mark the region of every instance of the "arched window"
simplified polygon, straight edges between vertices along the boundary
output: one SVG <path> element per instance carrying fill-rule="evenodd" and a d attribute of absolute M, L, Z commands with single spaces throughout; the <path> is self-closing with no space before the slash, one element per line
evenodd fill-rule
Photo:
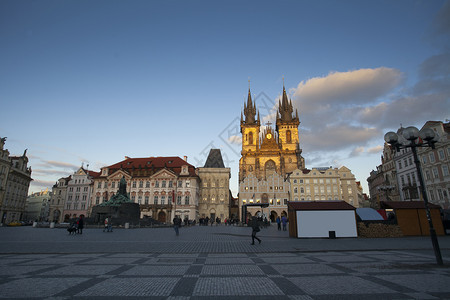
<path fill-rule="evenodd" d="M 249 144 L 253 144 L 253 132 L 250 132 L 249 135 Z"/>
<path fill-rule="evenodd" d="M 288 130 L 286 132 L 286 142 L 289 143 L 291 142 L 291 132 L 292 131 Z"/>
<path fill-rule="evenodd" d="M 270 160 L 265 163 L 265 173 L 266 177 L 276 172 L 276 166 L 274 161 L 272 160 Z"/>

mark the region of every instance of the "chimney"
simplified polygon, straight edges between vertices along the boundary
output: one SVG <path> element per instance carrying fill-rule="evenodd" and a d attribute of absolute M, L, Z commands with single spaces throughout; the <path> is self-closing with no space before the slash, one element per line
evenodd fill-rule
<path fill-rule="evenodd" d="M 187 161 L 187 156 L 184 156 L 184 161 L 188 162 Z"/>

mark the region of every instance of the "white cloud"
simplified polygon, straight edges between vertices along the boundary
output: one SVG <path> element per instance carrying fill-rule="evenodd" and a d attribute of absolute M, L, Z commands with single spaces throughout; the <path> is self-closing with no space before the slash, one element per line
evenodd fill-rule
<path fill-rule="evenodd" d="M 399 70 L 383 67 L 373 69 L 362 69 L 345 72 L 332 72 L 324 77 L 316 77 L 299 83 L 294 94 L 294 98 L 299 102 L 302 109 L 307 112 L 315 111 L 318 109 L 326 109 L 331 105 L 335 106 L 358 104 L 360 105 L 372 102 L 373 100 L 385 95 L 397 87 L 402 80 L 403 76 Z"/>
<path fill-rule="evenodd" d="M 240 136 L 231 136 L 228 138 L 228 142 L 232 144 L 235 144 L 240 145 L 242 142 L 242 137 Z"/>
<path fill-rule="evenodd" d="M 364 153 L 365 148 L 363 147 L 358 147 L 354 148 L 350 154 L 350 157 L 358 156 L 362 154 L 363 153 Z"/>
<path fill-rule="evenodd" d="M 369 153 L 374 154 L 379 153 L 381 154 L 383 150 L 383 146 L 379 145 L 368 149 L 367 148 L 367 153 Z"/>

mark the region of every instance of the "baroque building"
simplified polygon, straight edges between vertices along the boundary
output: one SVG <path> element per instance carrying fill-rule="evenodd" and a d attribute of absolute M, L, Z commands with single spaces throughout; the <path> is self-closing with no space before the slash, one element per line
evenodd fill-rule
<path fill-rule="evenodd" d="M 187 162 L 187 156 L 184 160 L 178 157 L 157 157 L 135 158 L 125 157 L 125 160 L 112 165 L 101 168 L 99 176 L 94 179 L 92 198 L 92 202 L 90 208 L 91 212 L 93 206 L 107 201 L 118 191 L 119 186 L 119 182 L 124 176 L 127 183 L 127 192 L 129 193 L 131 201 L 139 204 L 140 208 L 141 218 L 150 217 L 164 223 L 170 223 L 176 215 L 183 219 L 198 220 L 199 178 L 195 167 Z"/>
<path fill-rule="evenodd" d="M 27 197 L 24 214 L 22 220 L 27 221 L 49 221 L 49 211 L 50 201 L 52 196 L 52 192 L 49 192 L 48 187 L 46 190 L 38 192 L 33 193 Z"/>
<path fill-rule="evenodd" d="M 25 150 L 22 156 L 10 156 L 8 150 L 4 148 L 6 137 L 4 138 L 0 138 L 0 209 L 1 223 L 6 224 L 10 222 L 22 220 L 24 212 L 29 186 L 32 180 L 31 175 L 32 171 L 30 167 L 27 166 L 28 162 L 28 158 L 26 155 L 27 150 Z"/>
<path fill-rule="evenodd" d="M 52 193 L 49 211 L 49 220 L 52 222 L 60 223 L 64 221 L 64 215 L 63 213 L 65 205 L 67 190 L 69 182 L 73 177 L 69 176 L 65 177 L 59 179 L 52 188 Z"/>
<path fill-rule="evenodd" d="M 242 137 L 242 149 L 239 164 L 239 205 L 241 209 L 243 204 L 269 204 L 270 218 L 276 217 L 287 213 L 287 202 L 289 198 L 289 189 L 288 174 L 295 170 L 304 168 L 304 159 L 301 155 L 302 151 L 299 146 L 298 127 L 300 123 L 297 110 L 294 115 L 292 101 L 288 99 L 284 86 L 283 91 L 278 107 L 275 130 L 268 124 L 261 132 L 261 126 L 259 112 L 257 113 L 256 105 L 252 100 L 249 88 L 248 96 L 241 119 L 240 125 Z M 253 215 L 260 213 L 260 208 L 248 206 L 248 214 Z"/>
<path fill-rule="evenodd" d="M 91 200 L 91 196 L 93 187 L 94 179 L 99 176 L 99 173 L 91 171 L 89 171 L 83 167 L 80 167 L 71 177 L 67 184 L 67 189 L 63 214 L 64 214 L 64 221 L 66 222 L 81 215 L 88 216 L 89 209 Z"/>
<path fill-rule="evenodd" d="M 214 220 L 218 217 L 222 222 L 226 218 L 232 217 L 230 210 L 231 200 L 229 186 L 229 182 L 231 175 L 231 169 L 225 167 L 222 157 L 220 149 L 211 149 L 205 164 L 203 168 L 198 168 L 198 174 L 201 182 L 200 185 L 200 195 L 198 207 L 199 213 L 199 217 L 208 217 Z"/>
<path fill-rule="evenodd" d="M 422 128 L 431 128 L 439 136 L 439 140 L 435 145 L 435 149 L 428 147 L 418 148 L 419 159 L 422 167 L 422 171 L 426 188 L 428 195 L 428 199 L 431 203 L 439 205 L 445 209 L 450 209 L 450 123 L 445 123 L 438 121 L 427 121 Z"/>

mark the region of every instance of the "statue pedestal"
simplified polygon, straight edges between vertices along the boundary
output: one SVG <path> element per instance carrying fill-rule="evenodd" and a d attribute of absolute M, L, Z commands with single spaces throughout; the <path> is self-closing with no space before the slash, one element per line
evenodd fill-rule
<path fill-rule="evenodd" d="M 98 205 L 93 207 L 91 216 L 94 220 L 94 223 L 100 223 L 104 222 L 104 219 L 108 217 L 111 221 L 113 225 L 125 225 L 125 223 L 129 223 L 134 224 L 138 223 L 140 218 L 140 211 L 139 204 L 135 203 L 123 203 L 118 206 L 100 206 Z"/>

